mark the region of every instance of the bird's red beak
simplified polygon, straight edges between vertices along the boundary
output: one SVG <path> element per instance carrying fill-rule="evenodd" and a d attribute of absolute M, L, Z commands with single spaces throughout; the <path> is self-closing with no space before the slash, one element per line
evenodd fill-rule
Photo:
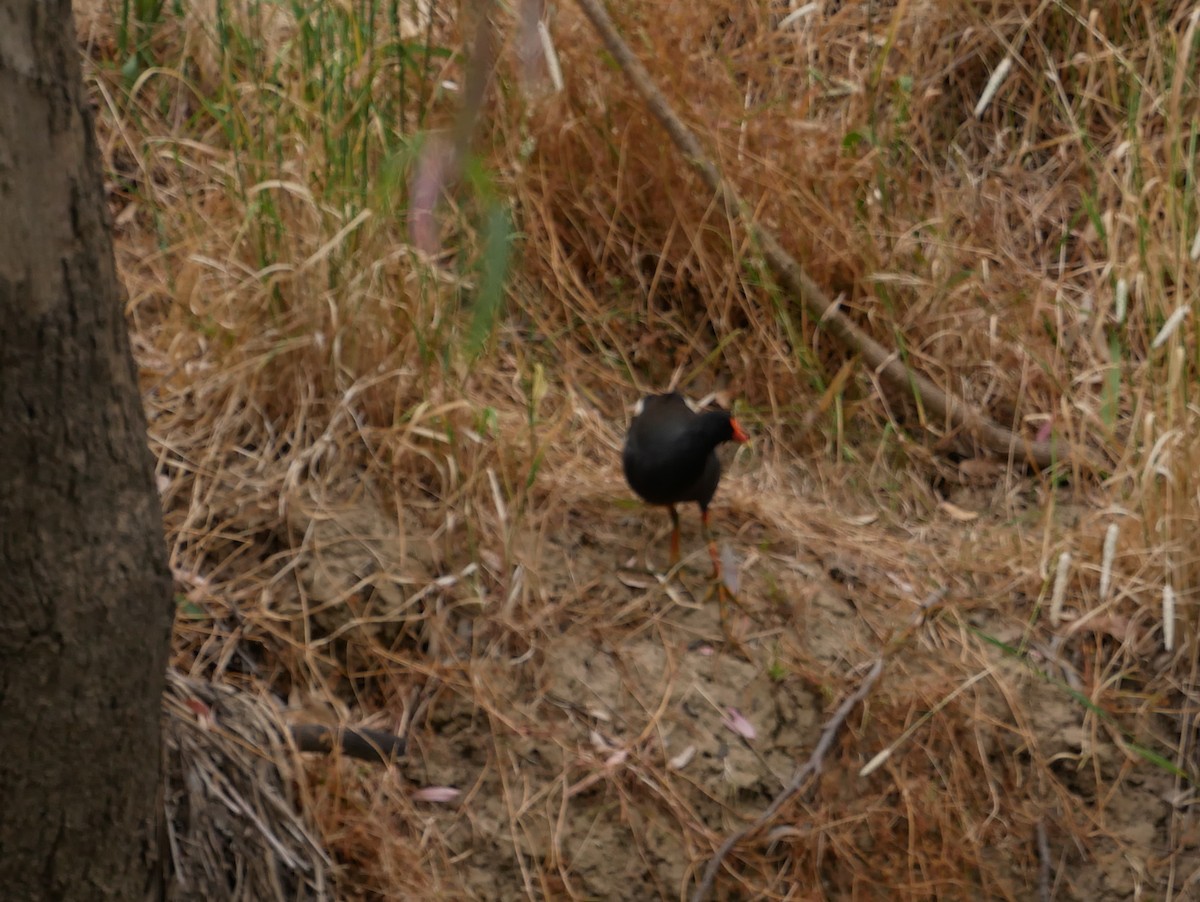
<path fill-rule="evenodd" d="M 730 422 L 733 432 L 733 440 L 738 443 L 745 443 L 750 441 L 750 438 L 744 430 L 740 426 L 736 419 L 731 417 Z"/>

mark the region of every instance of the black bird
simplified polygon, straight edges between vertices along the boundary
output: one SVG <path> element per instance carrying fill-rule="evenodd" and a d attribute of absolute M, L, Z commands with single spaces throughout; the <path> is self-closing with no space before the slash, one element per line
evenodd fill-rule
<path fill-rule="evenodd" d="M 722 473 L 715 448 L 727 441 L 746 442 L 750 440 L 730 412 L 718 410 L 694 412 L 680 394 L 672 392 L 644 397 L 638 404 L 626 438 L 623 453 L 624 473 L 631 488 L 649 504 L 668 506 L 672 519 L 671 563 L 679 561 L 680 520 L 675 505 L 694 500 L 700 507 L 703 531 L 713 563 L 715 577 L 720 573 L 719 557 L 709 531 L 708 507 L 716 491 Z"/>

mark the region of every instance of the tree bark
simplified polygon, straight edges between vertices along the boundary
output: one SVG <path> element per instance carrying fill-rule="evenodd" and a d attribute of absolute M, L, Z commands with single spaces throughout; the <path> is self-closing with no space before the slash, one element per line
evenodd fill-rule
<path fill-rule="evenodd" d="M 162 891 L 160 713 L 172 618 L 171 584 L 138 387 L 121 307 L 95 137 L 84 97 L 72 16 L 68 0 L 9 0 L 0 7 L 0 896 L 6 899 L 123 900 L 154 898 Z"/>

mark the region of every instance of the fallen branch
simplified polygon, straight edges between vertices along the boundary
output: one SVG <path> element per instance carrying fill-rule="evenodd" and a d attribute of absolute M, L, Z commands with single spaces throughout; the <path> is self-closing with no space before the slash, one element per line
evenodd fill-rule
<path fill-rule="evenodd" d="M 809 778 L 819 773 L 825 757 L 849 714 L 870 692 L 883 670 L 884 657 L 880 656 L 874 663 L 854 693 L 846 698 L 823 728 L 819 741 L 805 764 L 798 769 L 788 784 L 756 819 L 745 827 L 727 837 L 708 864 L 699 885 L 691 897 L 691 902 L 703 902 L 712 888 L 718 869 L 731 850 L 751 833 L 768 823 L 783 806 L 802 789 Z"/>
<path fill-rule="evenodd" d="M 291 726 L 291 732 L 299 752 L 332 753 L 335 749 L 352 758 L 378 764 L 388 764 L 405 755 L 406 743 L 403 738 L 387 732 L 363 727 L 332 727 L 315 724 L 303 724 Z"/>
<path fill-rule="evenodd" d="M 921 405 L 942 420 L 974 438 L 989 451 L 1014 459 L 1022 458 L 1042 469 L 1066 461 L 1096 473 L 1104 468 L 1089 452 L 1055 441 L 1034 441 L 997 423 L 972 406 L 947 393 L 922 374 L 909 369 L 896 353 L 879 344 L 842 312 L 784 248 L 768 229 L 755 221 L 751 211 L 703 149 L 693 132 L 682 122 L 619 33 L 599 0 L 576 0 L 606 46 L 672 140 L 707 185 L 723 201 L 729 218 L 739 217 L 760 249 L 776 278 L 792 297 L 799 299 L 823 327 L 856 353 L 897 393 L 911 391 Z"/>
<path fill-rule="evenodd" d="M 803 789 L 809 779 L 819 773 L 830 748 L 852 710 L 867 697 L 882 673 L 886 660 L 905 644 L 926 619 L 930 611 L 942 602 L 947 591 L 943 586 L 930 593 L 918 607 L 905 628 L 890 638 L 854 692 L 844 700 L 824 726 L 818 741 L 806 762 L 798 769 L 789 782 L 758 817 L 745 827 L 729 836 L 721 845 L 706 867 L 700 883 L 691 897 L 691 902 L 703 902 L 712 888 L 718 869 L 733 848 L 750 834 L 764 826 L 782 809 L 785 804 Z"/>

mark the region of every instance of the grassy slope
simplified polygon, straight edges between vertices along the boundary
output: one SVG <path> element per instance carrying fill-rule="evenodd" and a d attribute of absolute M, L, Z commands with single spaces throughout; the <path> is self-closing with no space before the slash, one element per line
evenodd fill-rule
<path fill-rule="evenodd" d="M 403 3 L 288 7 L 197 4 L 135 29 L 103 1 L 80 9 L 125 278 L 182 597 L 177 665 L 351 719 L 410 729 L 427 768 L 409 776 L 469 790 L 460 810 L 429 813 L 393 778 L 314 763 L 311 803 L 345 870 L 346 894 L 602 894 L 632 878 L 672 898 L 725 834 L 762 808 L 869 660 L 890 648 L 886 676 L 813 793 L 781 823 L 803 827 L 738 849 L 733 870 L 750 892 L 844 893 L 1020 897 L 1049 865 L 1068 894 L 1123 893 L 1137 867 L 1159 895 L 1181 885 L 1183 862 L 1162 857 L 1184 832 L 1183 815 L 1160 799 L 1189 785 L 1191 720 L 1178 712 L 1194 679 L 1195 322 L 1173 319 L 1197 294 L 1195 22 L 1167 5 L 1083 16 L 1054 4 L 836 3 L 781 26 L 769 4 L 717 3 L 624 6 L 618 24 L 761 217 L 857 321 L 942 386 L 1024 435 L 1050 433 L 1103 453 L 1112 465 L 1103 482 L 1016 472 L 925 418 L 912 399 L 880 396 L 875 379 L 774 287 L 754 249 L 695 183 L 569 4 L 550 24 L 566 82 L 562 92 L 522 92 L 518 26 L 501 15 L 499 69 L 475 132 L 475 153 L 435 224 L 443 266 L 413 249 L 406 217 L 423 135 L 454 123 L 467 73 L 450 9 L 424 19 Z M 693 776 L 667 751 L 662 712 L 593 723 L 569 663 L 598 649 L 656 660 L 614 681 L 682 705 L 662 684 L 676 649 L 719 632 L 712 617 L 664 615 L 658 582 L 618 573 L 662 524 L 630 505 L 615 464 L 627 404 L 675 378 L 693 395 L 729 390 L 758 438 L 722 489 L 726 534 L 743 564 L 744 649 L 719 651 L 737 677 L 690 663 L 678 672 L 743 707 L 773 697 L 777 731 L 757 747 L 782 756 L 744 786 L 724 764 Z M 625 825 L 611 840 L 645 864 L 636 875 L 585 863 L 592 819 Z M 517 230 L 502 313 L 480 302 L 493 285 L 506 208 Z M 948 600 L 922 629 L 905 633 L 915 603 L 944 586 Z M 1165 653 L 1162 597 L 1169 586 L 1176 602 L 1173 650 Z M 862 781 L 857 768 L 896 740 L 888 766 Z M 1007 57 L 1012 69 L 977 116 L 989 77 Z M 786 739 L 782 723 L 812 717 L 810 728 Z M 1118 526 L 1110 565 L 1100 549 Z M 1064 623 L 1048 619 L 1058 593 Z"/>

